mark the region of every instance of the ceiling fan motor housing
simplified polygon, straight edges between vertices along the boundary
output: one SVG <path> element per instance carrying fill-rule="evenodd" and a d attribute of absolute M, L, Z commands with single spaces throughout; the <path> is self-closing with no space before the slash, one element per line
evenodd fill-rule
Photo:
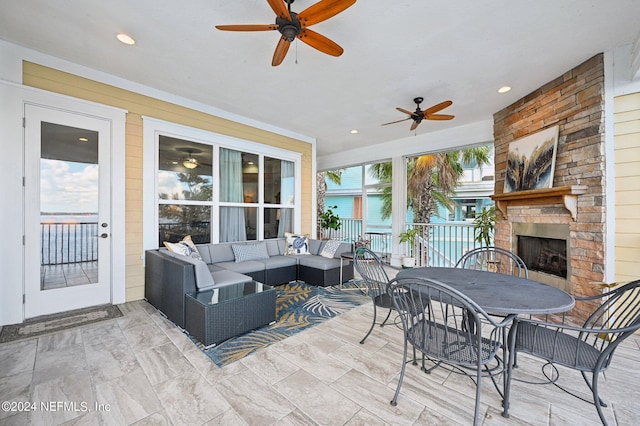
<path fill-rule="evenodd" d="M 290 12 L 291 17 L 291 21 L 280 17 L 276 17 L 276 25 L 278 25 L 278 30 L 286 40 L 290 42 L 294 41 L 296 37 L 300 34 L 302 28 L 300 23 L 295 12 Z"/>

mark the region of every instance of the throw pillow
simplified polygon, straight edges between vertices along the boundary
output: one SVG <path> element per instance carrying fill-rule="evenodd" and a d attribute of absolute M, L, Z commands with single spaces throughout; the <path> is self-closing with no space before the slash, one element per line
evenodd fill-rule
<path fill-rule="evenodd" d="M 327 240 L 320 254 L 321 256 L 329 258 L 333 258 L 341 244 L 341 242 L 336 240 Z"/>
<path fill-rule="evenodd" d="M 197 260 L 202 260 L 201 256 L 192 240 L 190 235 L 184 237 L 183 240 L 177 243 L 163 242 L 163 243 L 168 250 L 177 254 L 193 258 Z"/>
<path fill-rule="evenodd" d="M 286 234 L 287 245 L 286 246 L 285 255 L 305 255 L 309 254 L 309 249 L 308 238 L 304 235 Z"/>
<path fill-rule="evenodd" d="M 266 243 L 258 243 L 256 244 L 252 244 L 232 245 L 232 249 L 234 253 L 235 257 L 235 262 L 237 263 L 245 261 L 258 260 L 264 260 L 269 259 L 269 255 L 267 249 Z"/>

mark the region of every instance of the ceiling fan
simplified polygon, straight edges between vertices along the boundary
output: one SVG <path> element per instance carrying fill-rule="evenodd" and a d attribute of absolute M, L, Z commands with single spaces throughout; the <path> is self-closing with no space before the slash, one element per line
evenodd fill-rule
<path fill-rule="evenodd" d="M 411 131 L 415 130 L 423 119 L 430 120 L 450 120 L 454 118 L 454 115 L 442 114 L 435 114 L 439 111 L 450 106 L 453 102 L 450 100 L 445 101 L 430 107 L 423 111 L 420 107 L 420 103 L 424 100 L 422 97 L 417 97 L 413 99 L 416 104 L 416 110 L 412 112 L 402 108 L 395 108 L 399 111 L 409 115 L 409 117 L 404 119 L 383 124 L 384 125 L 392 124 L 412 119 L 413 122 L 410 128 Z"/>
<path fill-rule="evenodd" d="M 343 53 L 343 49 L 337 44 L 323 35 L 309 29 L 308 27 L 331 18 L 354 4 L 357 0 L 321 0 L 299 13 L 291 12 L 291 5 L 295 0 L 266 0 L 276 15 L 275 24 L 216 25 L 216 29 L 228 31 L 260 31 L 277 30 L 281 33 L 281 37 L 276 47 L 272 61 L 272 67 L 281 64 L 289 49 L 291 42 L 297 38 L 312 47 L 324 53 L 337 57 Z"/>

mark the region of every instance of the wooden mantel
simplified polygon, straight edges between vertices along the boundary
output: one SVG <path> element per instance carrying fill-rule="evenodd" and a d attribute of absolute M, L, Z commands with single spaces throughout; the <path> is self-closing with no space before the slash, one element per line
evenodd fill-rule
<path fill-rule="evenodd" d="M 566 186 L 544 189 L 528 190 L 494 195 L 490 197 L 496 202 L 496 205 L 505 218 L 507 218 L 507 209 L 509 205 L 529 205 L 552 204 L 563 204 L 565 208 L 569 211 L 573 220 L 576 221 L 577 211 L 577 197 L 587 192 L 587 186 L 579 185 Z"/>

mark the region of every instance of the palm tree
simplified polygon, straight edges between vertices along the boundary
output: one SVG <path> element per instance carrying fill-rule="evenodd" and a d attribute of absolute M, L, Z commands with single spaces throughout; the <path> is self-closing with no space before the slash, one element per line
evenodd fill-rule
<path fill-rule="evenodd" d="M 339 169 L 335 170 L 330 170 L 324 171 L 317 173 L 316 177 L 317 205 L 317 218 L 324 212 L 325 208 L 325 198 L 327 187 L 326 178 L 338 185 L 342 184 L 341 183 L 341 176 L 343 169 Z"/>
<path fill-rule="evenodd" d="M 407 168 L 408 181 L 407 186 L 407 206 L 412 209 L 415 223 L 430 223 L 430 218 L 436 211 L 438 204 L 453 209 L 454 203 L 451 199 L 463 173 L 463 164 L 475 163 L 479 166 L 489 163 L 489 155 L 492 149 L 488 146 L 425 155 L 413 158 L 408 161 Z M 370 170 L 371 175 L 382 183 L 391 182 L 391 162 L 373 164 Z M 383 188 L 382 196 L 383 202 L 382 213 L 384 219 L 390 217 L 392 209 L 390 188 Z"/>

